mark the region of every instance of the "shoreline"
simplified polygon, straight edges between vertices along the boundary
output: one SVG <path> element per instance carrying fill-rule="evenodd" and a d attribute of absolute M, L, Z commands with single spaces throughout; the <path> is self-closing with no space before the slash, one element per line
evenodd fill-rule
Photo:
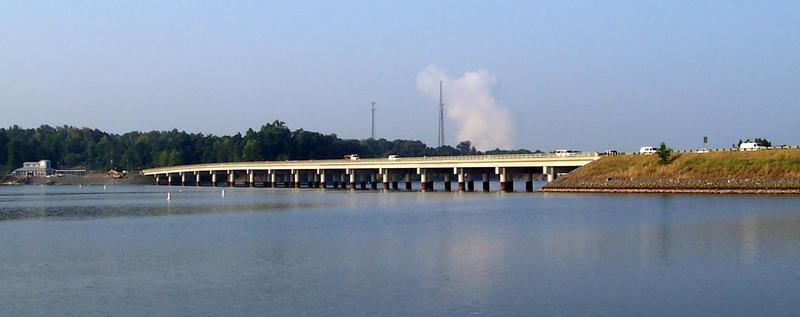
<path fill-rule="evenodd" d="M 800 195 L 800 189 L 723 189 L 683 188 L 541 188 L 539 192 L 546 193 L 606 193 L 613 194 L 617 193 L 636 194 L 703 194 L 726 195 Z"/>

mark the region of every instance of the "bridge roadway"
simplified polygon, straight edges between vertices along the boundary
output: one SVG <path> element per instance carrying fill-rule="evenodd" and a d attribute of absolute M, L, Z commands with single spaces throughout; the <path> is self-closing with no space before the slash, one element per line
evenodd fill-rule
<path fill-rule="evenodd" d="M 156 185 L 232 186 L 308 188 L 335 188 L 366 189 L 368 182 L 371 189 L 377 189 L 380 182 L 384 190 L 397 190 L 399 181 L 405 182 L 405 190 L 412 190 L 412 182 L 418 182 L 420 191 L 432 191 L 434 180 L 444 181 L 444 191 L 451 191 L 453 179 L 457 180 L 457 191 L 474 191 L 474 181 L 481 179 L 484 191 L 489 191 L 490 181 L 498 179 L 501 191 L 514 191 L 513 180 L 523 178 L 526 182 L 526 191 L 532 191 L 534 175 L 543 175 L 551 182 L 556 176 L 570 171 L 600 158 L 596 152 L 586 153 L 576 153 L 570 156 L 560 156 L 553 154 L 530 154 L 451 156 L 380 158 L 371 158 L 355 160 L 341 159 L 290 161 L 267 161 L 197 164 L 145 169 L 141 174 L 154 176 Z"/>

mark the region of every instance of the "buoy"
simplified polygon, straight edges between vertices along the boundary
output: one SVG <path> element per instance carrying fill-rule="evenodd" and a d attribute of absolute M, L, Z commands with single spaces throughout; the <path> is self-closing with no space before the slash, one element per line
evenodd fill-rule
<path fill-rule="evenodd" d="M 225 191 L 224 188 L 221 192 L 221 197 L 223 197 L 224 199 L 225 195 Z"/>
<path fill-rule="evenodd" d="M 169 200 L 167 201 L 171 200 L 171 193 L 168 192 L 166 198 L 166 200 Z"/>

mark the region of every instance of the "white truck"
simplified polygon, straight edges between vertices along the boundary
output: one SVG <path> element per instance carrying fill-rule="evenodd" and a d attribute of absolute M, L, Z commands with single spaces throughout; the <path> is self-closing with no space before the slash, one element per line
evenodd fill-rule
<path fill-rule="evenodd" d="M 639 154 L 646 155 L 651 155 L 656 153 L 657 151 L 658 150 L 654 147 L 650 146 L 643 146 L 645 147 L 640 147 Z"/>
<path fill-rule="evenodd" d="M 742 151 L 753 151 L 766 149 L 766 147 L 758 145 L 757 143 L 753 142 L 744 142 L 739 145 L 739 150 Z"/>

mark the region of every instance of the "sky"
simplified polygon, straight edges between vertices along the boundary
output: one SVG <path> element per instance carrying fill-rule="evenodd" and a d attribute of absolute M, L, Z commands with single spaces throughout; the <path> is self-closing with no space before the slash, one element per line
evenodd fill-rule
<path fill-rule="evenodd" d="M 74 125 L 116 132 L 178 129 L 209 134 L 234 134 L 280 119 L 291 128 L 330 133 L 346 138 L 369 138 L 371 101 L 376 102 L 376 138 L 417 139 L 436 145 L 438 121 L 438 80 L 443 80 L 446 142 L 453 145 L 469 137 L 482 149 L 504 147 L 550 150 L 558 149 L 634 151 L 641 146 L 665 142 L 675 149 L 701 148 L 703 135 L 709 137 L 708 147 L 727 147 L 739 139 L 765 137 L 777 144 L 800 144 L 800 1 L 170 1 L 0 1 L 0 126 Z"/>

